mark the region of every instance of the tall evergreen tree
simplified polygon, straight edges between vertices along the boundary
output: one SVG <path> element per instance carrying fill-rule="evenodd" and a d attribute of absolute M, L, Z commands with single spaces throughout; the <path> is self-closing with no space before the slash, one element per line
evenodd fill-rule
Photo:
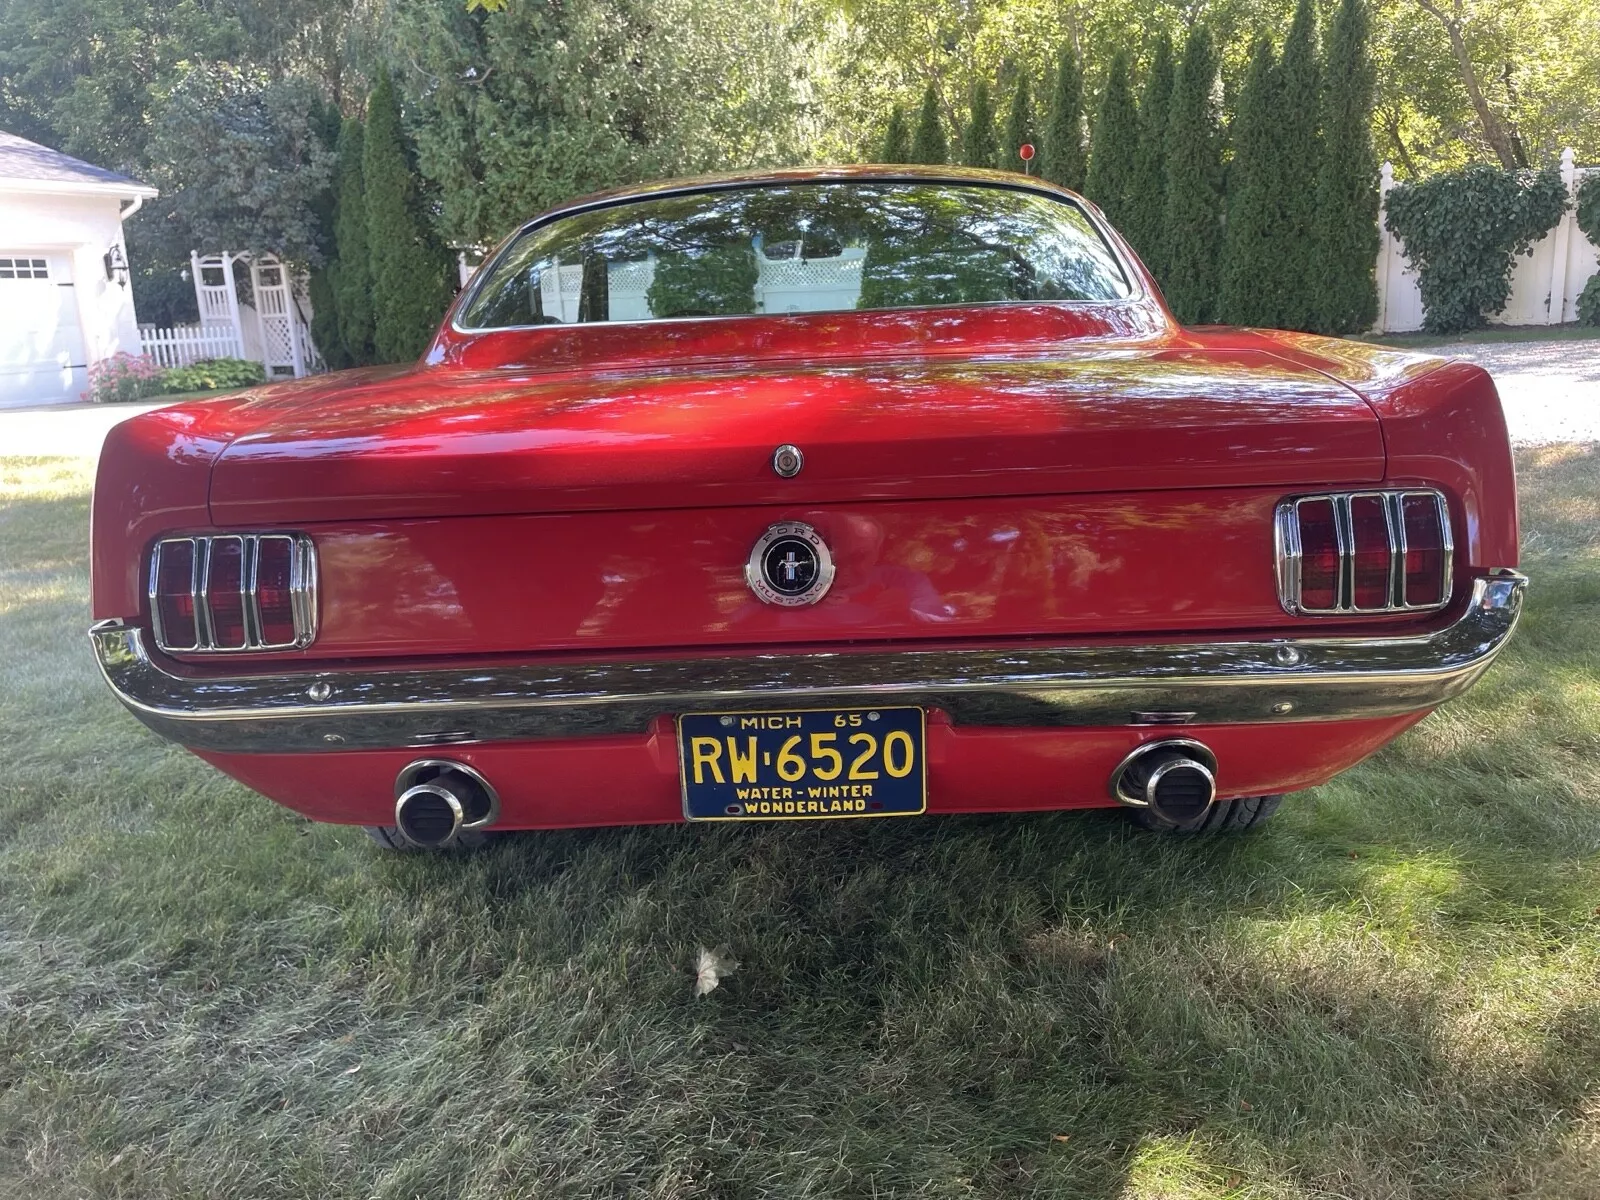
<path fill-rule="evenodd" d="M 399 103 L 390 76 L 383 72 L 369 100 L 363 151 L 363 166 L 373 298 L 375 355 L 379 362 L 398 362 L 412 359 L 425 350 L 451 294 L 447 282 L 446 255 L 426 223 L 402 128 Z"/>
<path fill-rule="evenodd" d="M 992 168 L 996 166 L 997 152 L 995 128 L 995 115 L 988 82 L 980 79 L 974 87 L 969 120 L 962 137 L 962 161 L 965 166 Z"/>
<path fill-rule="evenodd" d="M 1175 78 L 1166 142 L 1167 182 L 1163 243 L 1166 271 L 1162 289 L 1177 318 L 1188 325 L 1216 319 L 1218 274 L 1222 228 L 1222 138 L 1215 94 L 1218 60 L 1212 36 L 1203 25 L 1191 30 Z"/>
<path fill-rule="evenodd" d="M 1129 78 L 1128 58 L 1124 52 L 1119 51 L 1113 56 L 1099 110 L 1092 130 L 1089 163 L 1084 190 L 1087 197 L 1100 206 L 1114 227 L 1123 231 L 1131 217 L 1135 195 L 1139 136 L 1138 111 Z"/>
<path fill-rule="evenodd" d="M 939 108 L 939 97 L 934 85 L 930 83 L 925 90 L 911 147 L 909 162 L 928 165 L 946 165 L 949 160 L 949 151 Z"/>
<path fill-rule="evenodd" d="M 1317 271 L 1321 283 L 1316 326 L 1325 333 L 1348 334 L 1368 330 L 1376 318 L 1377 302 L 1374 274 L 1379 237 L 1376 223 L 1379 203 L 1378 169 L 1370 134 L 1375 77 L 1368 49 L 1368 16 L 1363 0 L 1342 0 L 1330 32 L 1322 116 L 1324 148 L 1317 186 Z"/>
<path fill-rule="evenodd" d="M 881 150 L 879 161 L 885 163 L 898 164 L 910 162 L 911 146 L 909 133 L 901 106 L 897 104 L 892 107 Z"/>
<path fill-rule="evenodd" d="M 1282 190 L 1278 184 L 1279 152 L 1276 135 L 1282 118 L 1281 81 L 1270 39 L 1261 36 L 1255 44 L 1230 133 L 1233 153 L 1227 180 L 1227 214 L 1218 315 L 1231 324 L 1271 327 L 1281 323 L 1283 266 L 1278 260 L 1282 214 L 1279 206 Z"/>
<path fill-rule="evenodd" d="M 1080 192 L 1085 185 L 1086 161 L 1082 137 L 1083 115 L 1083 97 L 1082 78 L 1074 48 L 1069 41 L 1063 46 L 1054 78 L 1046 127 L 1043 135 L 1040 162 L 1040 173 L 1046 180 Z"/>
<path fill-rule="evenodd" d="M 1166 261 L 1163 252 L 1167 175 L 1165 146 L 1175 72 L 1171 40 L 1163 32 L 1156 42 L 1152 61 L 1140 100 L 1138 149 L 1135 158 L 1135 171 L 1128 212 L 1122 231 L 1151 272 L 1160 280 L 1166 275 Z"/>
<path fill-rule="evenodd" d="M 373 338 L 372 279 L 368 248 L 368 227 L 363 176 L 364 128 L 358 119 L 346 119 L 339 134 L 334 231 L 334 262 L 330 280 L 337 317 L 341 361 L 349 365 L 364 365 L 374 361 Z"/>
<path fill-rule="evenodd" d="M 1322 94 L 1317 46 L 1317 22 L 1313 0 L 1299 0 L 1280 62 L 1279 101 L 1275 134 L 1279 164 L 1277 172 L 1282 220 L 1274 234 L 1278 267 L 1274 277 L 1281 295 L 1276 321 L 1285 328 L 1314 329 L 1317 299 L 1322 288 L 1317 261 L 1317 232 L 1321 222 L 1316 196 L 1322 149 L 1320 130 Z"/>
<path fill-rule="evenodd" d="M 1019 71 L 997 164 L 1004 170 L 1021 170 L 1024 164 L 1018 155 L 1021 146 L 1034 140 L 1035 136 L 1029 87 L 1026 75 Z"/>

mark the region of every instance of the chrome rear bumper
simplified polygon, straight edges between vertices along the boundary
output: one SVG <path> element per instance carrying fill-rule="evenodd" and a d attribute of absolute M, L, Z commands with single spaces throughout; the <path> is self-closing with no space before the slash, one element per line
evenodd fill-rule
<path fill-rule="evenodd" d="M 1453 624 L 1425 634 L 1400 637 L 1276 639 L 1255 641 L 1056 646 L 996 649 L 813 652 L 461 669 L 351 670 L 225 677 L 175 674 L 150 659 L 139 629 L 112 619 L 89 630 L 101 668 L 117 697 L 152 730 L 192 748 L 224 752 L 294 752 L 405 747 L 643 732 L 657 716 L 687 711 L 890 703 L 915 704 L 947 711 L 957 724 L 996 726 L 1083 726 L 1311 721 L 1390 716 L 1429 709 L 1461 693 L 1481 675 L 1514 631 L 1527 579 L 1511 570 L 1475 579 L 1467 608 Z"/>

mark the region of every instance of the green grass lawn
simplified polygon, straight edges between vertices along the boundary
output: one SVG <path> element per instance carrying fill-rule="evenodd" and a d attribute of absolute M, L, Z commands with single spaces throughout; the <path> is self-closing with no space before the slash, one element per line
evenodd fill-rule
<path fill-rule="evenodd" d="M 1382 345 L 1419 349 L 1443 347 L 1465 343 L 1508 343 L 1587 340 L 1600 339 L 1600 326 L 1570 323 L 1554 326 L 1491 326 L 1461 334 L 1440 335 L 1421 332 L 1397 334 L 1363 335 L 1355 339 Z"/>
<path fill-rule="evenodd" d="M 1521 458 L 1532 600 L 1518 640 L 1478 688 L 1336 783 L 1293 798 L 1258 835 L 1193 846 L 1141 835 L 1116 813 L 767 826 L 590 831 L 507 837 L 482 854 L 385 858 L 357 830 L 307 824 L 153 737 L 115 705 L 94 670 L 85 638 L 87 475 L 70 462 L 0 462 L 0 728 L 9 759 L 0 775 L 0 1196 L 169 1198 L 844 1197 L 1188 1196 L 1401 1198 L 1600 1197 L 1600 452 L 1571 446 Z M 698 947 L 723 947 L 743 965 L 708 997 L 691 994 Z"/>

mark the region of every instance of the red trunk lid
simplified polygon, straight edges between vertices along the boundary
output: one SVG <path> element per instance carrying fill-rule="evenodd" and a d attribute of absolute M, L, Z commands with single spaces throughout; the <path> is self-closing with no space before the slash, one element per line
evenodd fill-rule
<path fill-rule="evenodd" d="M 452 365 L 293 393 L 275 402 L 267 419 L 226 448 L 213 470 L 209 505 L 216 524 L 241 527 L 350 520 L 1138 491 L 1222 487 L 1301 487 L 1379 481 L 1385 453 L 1378 422 L 1365 400 L 1321 373 L 1258 350 L 1124 345 L 1077 345 L 1049 354 L 749 364 L 551 373 L 518 368 L 470 369 Z M 773 450 L 786 442 L 802 448 L 806 466 L 796 479 L 781 479 L 771 469 Z"/>

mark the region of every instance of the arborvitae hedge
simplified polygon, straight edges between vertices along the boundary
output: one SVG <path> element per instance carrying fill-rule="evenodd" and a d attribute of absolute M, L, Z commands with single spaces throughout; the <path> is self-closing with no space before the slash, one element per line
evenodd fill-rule
<path fill-rule="evenodd" d="M 1371 142 L 1370 126 L 1373 108 L 1374 70 L 1367 50 L 1368 19 L 1363 0 L 1342 0 L 1332 27 L 1327 48 L 1323 114 L 1323 151 L 1316 191 L 1316 277 L 1319 285 L 1316 326 L 1323 332 L 1337 334 L 1359 333 L 1371 327 L 1376 317 L 1375 261 L 1380 242 L 1376 223 L 1378 212 L 1378 166 Z"/>
<path fill-rule="evenodd" d="M 1218 315 L 1230 324 L 1270 327 L 1280 324 L 1283 307 L 1277 234 L 1283 218 L 1278 206 L 1281 189 L 1276 185 L 1280 151 L 1276 135 L 1282 121 L 1280 79 L 1271 40 L 1263 36 L 1255 43 L 1231 129 L 1233 156 L 1227 178 L 1227 216 Z"/>
<path fill-rule="evenodd" d="M 1174 79 L 1173 49 L 1170 40 L 1164 32 L 1157 40 L 1150 70 L 1145 82 L 1139 108 L 1139 127 L 1134 180 L 1127 216 L 1121 230 L 1145 264 L 1160 281 L 1166 274 L 1166 262 L 1163 250 L 1167 176 L 1165 147 Z"/>
<path fill-rule="evenodd" d="M 1030 93 L 1026 75 L 1019 73 L 1005 129 L 1004 139 L 999 151 L 997 164 L 1001 169 L 1021 171 L 1024 164 L 1019 155 L 1020 146 L 1035 140 Z"/>
<path fill-rule="evenodd" d="M 389 76 L 382 74 L 369 100 L 363 160 L 374 319 L 374 348 L 378 362 L 401 362 L 417 357 L 425 349 L 451 296 L 447 272 L 447 257 L 425 220 L 401 125 L 399 103 Z"/>
<path fill-rule="evenodd" d="M 1275 322 L 1285 328 L 1308 330 L 1317 328 L 1317 303 L 1323 287 L 1318 264 L 1318 178 L 1322 154 L 1320 135 L 1322 90 L 1317 48 L 1316 11 L 1312 0 L 1299 0 L 1279 66 L 1279 106 L 1275 131 L 1281 222 L 1272 234 L 1275 269 L 1272 282 L 1279 295 Z"/>
<path fill-rule="evenodd" d="M 364 130 L 360 120 L 346 119 L 339 135 L 334 234 L 335 251 L 331 279 L 343 360 L 354 366 L 374 362 L 373 333 L 372 278 L 368 247 L 368 227 L 363 176 Z"/>
<path fill-rule="evenodd" d="M 925 90 L 910 153 L 910 161 L 917 164 L 944 165 L 949 162 L 949 150 L 939 110 L 939 98 L 935 86 L 930 83 Z"/>
<path fill-rule="evenodd" d="M 1069 42 L 1063 46 L 1054 78 L 1046 127 L 1043 134 L 1040 158 L 1040 173 L 1046 180 L 1079 192 L 1085 187 L 1086 159 L 1082 139 L 1082 78 L 1073 46 Z"/>
<path fill-rule="evenodd" d="M 964 166 L 992 168 L 996 165 L 997 150 L 995 128 L 995 115 L 990 90 L 987 81 L 979 80 L 974 88 L 969 121 L 963 133 L 962 144 L 962 159 Z"/>
<path fill-rule="evenodd" d="M 896 104 L 891 111 L 878 161 L 893 164 L 906 163 L 910 161 L 911 147 L 909 134 L 901 106 Z"/>
<path fill-rule="evenodd" d="M 1093 128 L 1084 194 L 1099 206 L 1116 229 L 1124 230 L 1132 218 L 1137 177 L 1137 163 L 1139 143 L 1139 121 L 1137 108 L 1129 78 L 1128 58 L 1124 52 L 1118 51 L 1111 61 L 1107 81 Z"/>
<path fill-rule="evenodd" d="M 1166 204 L 1162 252 L 1165 259 L 1165 277 L 1161 280 L 1167 301 L 1180 321 L 1189 324 L 1215 321 L 1222 218 L 1222 134 L 1214 93 L 1219 60 L 1209 30 L 1202 26 L 1192 29 L 1176 73 L 1166 144 L 1167 172 Z"/>

